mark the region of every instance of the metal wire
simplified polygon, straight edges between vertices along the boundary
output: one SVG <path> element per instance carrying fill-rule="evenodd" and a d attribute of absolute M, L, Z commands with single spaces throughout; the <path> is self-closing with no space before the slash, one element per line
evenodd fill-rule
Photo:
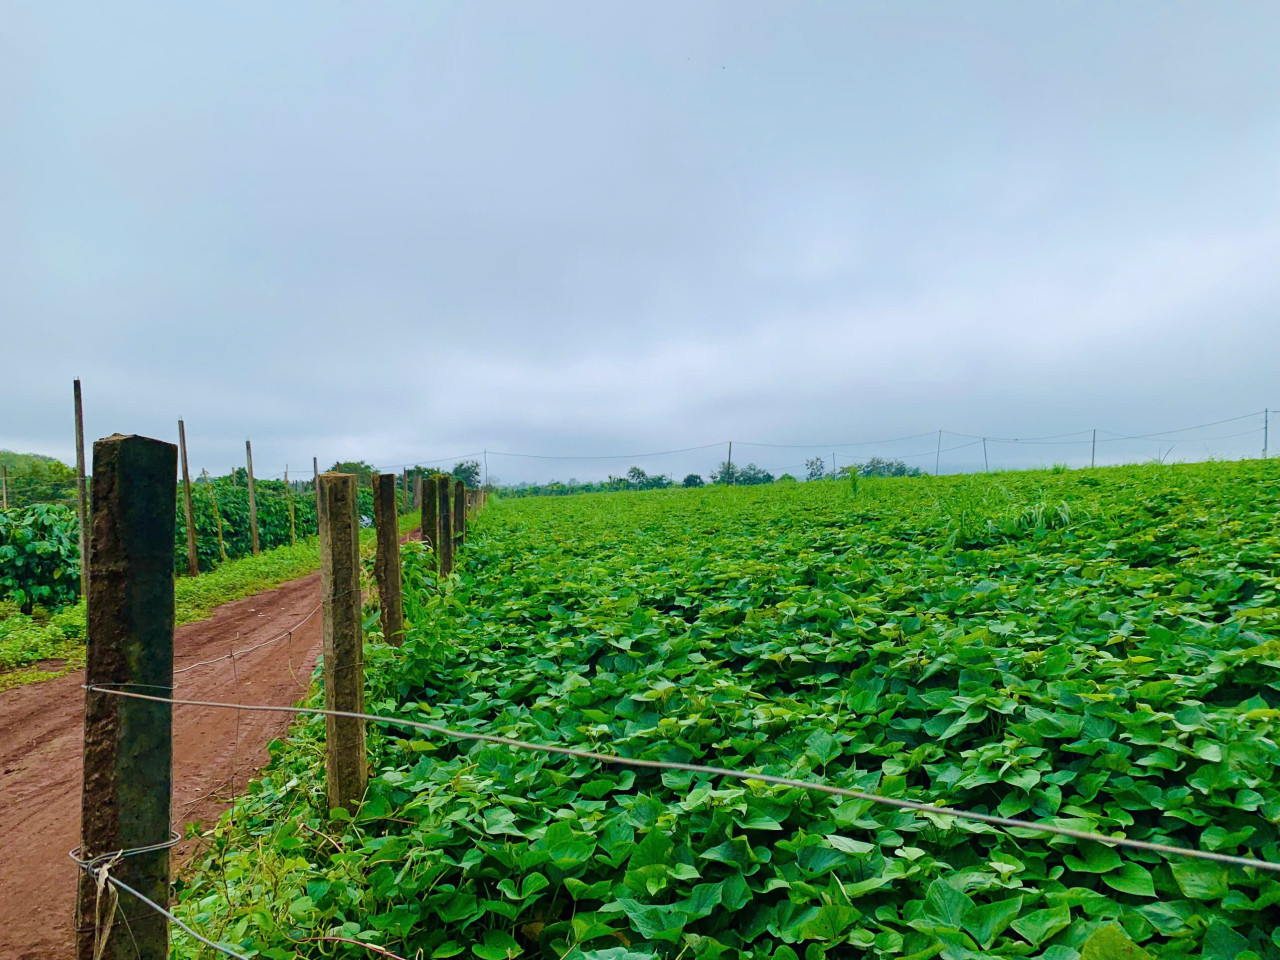
<path fill-rule="evenodd" d="M 462 731 L 426 722 L 348 711 L 292 706 L 255 705 L 179 699 L 119 689 L 126 686 L 143 686 L 154 690 L 169 688 L 135 684 L 92 684 L 84 688 L 101 693 L 171 704 L 263 712 L 274 712 L 356 719 L 407 727 L 456 739 L 497 744 L 514 748 L 632 767 L 685 771 L 825 793 L 935 816 L 944 816 L 1012 829 L 1024 830 L 1175 856 L 1206 860 L 1239 867 L 1260 869 L 1280 873 L 1280 863 L 1138 840 L 1047 824 L 1037 823 L 849 789 L 832 785 L 720 767 L 632 758 L 548 744 L 538 744 L 496 735 Z"/>
<path fill-rule="evenodd" d="M 287 638 L 291 637 L 293 633 L 322 609 L 323 604 L 317 604 L 304 618 L 288 630 L 280 635 L 241 650 L 237 650 L 221 656 L 189 665 L 173 671 L 175 676 L 203 666 L 242 656 L 260 648 Z"/>

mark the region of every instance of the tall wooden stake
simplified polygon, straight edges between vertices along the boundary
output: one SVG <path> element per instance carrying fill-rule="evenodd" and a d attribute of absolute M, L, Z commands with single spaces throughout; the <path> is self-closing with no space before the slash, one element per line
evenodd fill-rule
<path fill-rule="evenodd" d="M 984 472 L 989 472 L 989 464 L 987 452 L 987 438 L 983 437 L 982 441 L 984 458 Z"/>
<path fill-rule="evenodd" d="M 421 507 L 421 537 L 423 541 L 429 543 L 433 552 L 434 564 L 438 570 L 439 559 L 438 498 L 436 490 L 436 477 L 432 475 L 428 477 L 419 476 L 416 487 L 416 491 Z"/>
<path fill-rule="evenodd" d="M 257 510 L 251 447 L 250 441 L 246 439 L 247 486 L 248 490 L 249 512 L 252 552 L 255 556 L 259 554 L 259 535 L 257 519 Z"/>
<path fill-rule="evenodd" d="M 213 506 L 220 560 L 225 563 L 228 559 L 225 547 L 220 509 L 214 485 L 208 478 L 207 471 L 202 468 L 202 475 Z"/>
<path fill-rule="evenodd" d="M 288 466 L 287 463 L 284 473 L 285 491 L 289 517 L 290 529 L 290 541 L 291 545 L 296 545 L 296 533 L 295 510 L 294 502 L 291 488 L 289 484 Z"/>
<path fill-rule="evenodd" d="M 439 562 L 440 577 L 448 576 L 453 569 L 452 500 L 449 478 L 441 475 L 436 477 L 435 489 L 436 493 L 437 513 L 435 544 Z"/>
<path fill-rule="evenodd" d="M 199 574 L 196 535 L 194 521 L 187 451 L 185 439 L 185 430 L 183 420 L 179 418 L 178 425 L 180 455 L 184 500 L 184 514 L 185 518 L 189 575 L 195 577 Z"/>
<path fill-rule="evenodd" d="M 733 486 L 732 446 L 732 441 L 728 441 L 728 451 L 727 470 L 728 476 L 727 483 Z"/>
<path fill-rule="evenodd" d="M 0 469 L 0 482 L 2 482 L 3 498 L 0 504 L 0 509 L 7 510 L 9 506 L 8 501 L 8 471 L 7 464 Z"/>
<path fill-rule="evenodd" d="M 357 516 L 358 477 L 351 474 L 327 473 L 319 477 L 319 519 L 322 583 L 322 613 L 325 709 L 363 713 L 364 681 L 361 627 L 361 599 L 359 583 L 359 526 Z M 363 797 L 367 778 L 364 722 L 354 718 L 326 716 L 326 769 L 328 808 L 354 811 Z"/>
<path fill-rule="evenodd" d="M 396 479 L 395 473 L 374 476 L 374 517 L 377 539 L 374 570 L 380 599 L 380 617 L 384 639 L 395 646 L 402 645 L 404 627 L 398 525 Z"/>
<path fill-rule="evenodd" d="M 1091 457 L 1091 468 L 1096 467 L 1096 427 L 1092 432 Z"/>
<path fill-rule="evenodd" d="M 76 446 L 77 494 L 77 505 L 79 533 L 81 596 L 88 597 L 89 564 L 88 525 L 89 516 L 85 466 L 85 454 L 81 386 L 80 379 L 74 379 L 74 410 Z"/>
<path fill-rule="evenodd" d="M 320 499 L 319 494 L 319 485 L 318 458 L 313 457 L 313 490 L 317 513 L 317 522 L 318 520 L 318 515 Z"/>
<path fill-rule="evenodd" d="M 409 495 L 410 497 L 409 484 L 408 469 L 404 468 L 402 474 L 402 511 L 407 513 L 409 510 Z"/>
<path fill-rule="evenodd" d="M 940 469 L 940 457 L 942 437 L 942 431 L 941 428 L 938 432 L 937 443 L 937 448 L 935 462 L 935 476 L 939 475 Z"/>
<path fill-rule="evenodd" d="M 171 689 L 173 677 L 174 592 L 173 577 L 177 447 L 144 437 L 115 435 L 94 444 L 92 560 L 89 594 L 80 860 L 90 860 L 124 850 L 164 843 L 170 838 L 172 741 L 171 705 L 111 695 L 93 688 L 99 685 L 156 693 Z M 168 918 L 121 890 L 118 910 L 111 910 L 111 899 L 88 872 L 81 871 L 77 897 L 76 956 L 79 960 L 168 960 Z M 110 874 L 163 907 L 169 900 L 169 856 L 167 848 L 111 859 Z"/>
<path fill-rule="evenodd" d="M 459 480 L 455 482 L 450 479 L 449 484 L 453 487 L 453 527 L 456 546 L 465 543 L 465 538 L 467 514 L 467 494 L 465 483 Z"/>

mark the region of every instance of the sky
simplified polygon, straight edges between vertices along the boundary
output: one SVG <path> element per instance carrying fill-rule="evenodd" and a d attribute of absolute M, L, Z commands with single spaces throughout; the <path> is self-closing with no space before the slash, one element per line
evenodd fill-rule
<path fill-rule="evenodd" d="M 8 3 L 0 57 L 0 447 L 73 459 L 72 378 L 83 380 L 87 439 L 132 432 L 173 440 L 184 417 L 193 469 L 221 473 L 241 463 L 250 437 L 259 476 L 358 458 L 387 469 L 486 451 L 491 480 L 598 479 L 636 464 L 652 472 L 710 472 L 734 440 L 734 460 L 797 473 L 809 457 L 901 456 L 928 470 L 982 469 L 982 435 L 990 467 L 1260 455 L 1264 408 L 1280 408 L 1280 7 L 1273 2 L 881 3 L 297 3 L 139 4 Z M 1069 443 L 1012 444 L 995 439 L 1060 436 Z"/>

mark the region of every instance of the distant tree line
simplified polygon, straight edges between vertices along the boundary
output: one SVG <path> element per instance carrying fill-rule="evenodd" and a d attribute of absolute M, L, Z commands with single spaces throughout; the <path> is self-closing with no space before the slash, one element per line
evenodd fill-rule
<path fill-rule="evenodd" d="M 583 493 L 659 490 L 674 487 L 695 488 L 708 484 L 701 475 L 690 473 L 677 483 L 669 474 L 649 474 L 638 466 L 633 466 L 622 476 L 610 475 L 605 481 L 585 482 L 574 479 L 544 483 L 498 484 L 497 489 L 507 497 L 559 496 Z M 823 481 L 851 477 L 914 477 L 923 475 L 919 468 L 907 466 L 903 461 L 875 457 L 863 463 L 846 466 L 833 473 L 827 470 L 825 460 L 818 456 L 806 462 L 806 481 Z M 777 476 L 753 463 L 743 466 L 723 461 L 709 475 L 709 482 L 714 485 L 749 486 L 779 482 L 794 482 L 798 479 L 788 474 Z"/>

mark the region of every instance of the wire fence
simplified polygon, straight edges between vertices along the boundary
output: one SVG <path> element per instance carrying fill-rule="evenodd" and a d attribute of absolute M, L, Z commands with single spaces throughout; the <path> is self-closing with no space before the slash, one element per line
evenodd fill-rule
<path fill-rule="evenodd" d="M 959 820 L 1036 835 L 1064 838 L 1153 853 L 1164 857 L 1207 861 L 1241 869 L 1280 873 L 1280 863 L 1207 850 L 1134 839 L 1121 834 L 1108 834 L 990 814 L 848 788 L 828 783 L 710 765 L 641 759 L 548 743 L 536 743 L 499 735 L 462 730 L 410 718 L 322 708 L 235 703 L 172 697 L 172 687 L 131 684 L 88 684 L 86 690 L 102 694 L 180 706 L 355 719 L 433 734 L 456 740 L 500 745 L 514 749 L 627 767 L 692 773 L 711 778 L 728 778 L 746 782 L 827 794 L 920 814 L 942 828 L 939 819 Z M 85 862 L 72 850 L 72 860 L 96 879 L 100 894 L 107 883 L 136 897 L 140 902 L 166 916 L 194 938 L 227 956 L 248 960 L 243 954 L 203 936 L 166 909 L 112 876 L 109 869 L 123 857 L 173 846 L 177 837 L 168 842 L 109 853 Z M 169 693 L 140 692 L 138 688 Z"/>
<path fill-rule="evenodd" d="M 851 439 L 803 443 L 730 440 L 628 454 L 579 454 L 539 453 L 489 449 L 447 457 L 392 464 L 380 468 L 390 470 L 482 459 L 487 475 L 490 458 L 553 467 L 578 463 L 595 468 L 612 463 L 632 465 L 680 456 L 687 465 L 693 464 L 688 455 L 717 450 L 720 462 L 743 462 L 747 459 L 760 459 L 767 469 L 780 474 L 806 470 L 812 458 L 820 458 L 834 473 L 843 452 L 847 457 L 844 467 L 865 462 L 871 455 L 921 465 L 921 469 L 932 473 L 985 471 L 995 468 L 1021 468 L 1034 463 L 1034 458 L 1059 447 L 1079 466 L 1084 452 L 1090 465 L 1099 465 L 1099 451 L 1108 462 L 1125 461 L 1115 456 L 1118 445 L 1128 445 L 1128 458 L 1168 460 L 1177 449 L 1256 436 L 1256 449 L 1202 450 L 1186 459 L 1211 459 L 1215 456 L 1268 455 L 1270 407 L 1235 416 L 1170 429 L 1140 433 L 1091 428 L 1055 434 L 1026 436 L 986 435 L 950 430 L 945 428 L 877 439 Z M 944 456 L 983 446 L 983 460 L 944 463 Z M 1251 420 L 1255 422 L 1246 429 L 1209 435 L 1187 436 L 1196 432 Z M 806 451 L 813 455 L 802 463 L 783 463 L 784 458 L 772 456 L 770 451 Z M 1011 459 L 995 451 L 1026 448 L 1033 456 L 1031 460 L 1020 454 Z M 933 438 L 934 444 L 927 448 L 918 444 L 904 450 L 898 445 Z"/>

